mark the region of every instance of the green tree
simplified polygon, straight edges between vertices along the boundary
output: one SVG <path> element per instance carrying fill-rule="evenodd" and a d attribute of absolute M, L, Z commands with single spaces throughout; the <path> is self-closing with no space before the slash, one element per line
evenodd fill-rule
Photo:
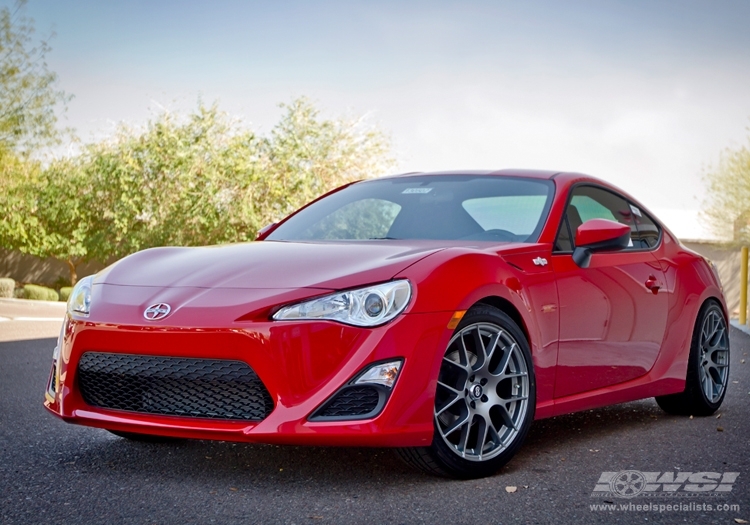
<path fill-rule="evenodd" d="M 119 258 L 140 249 L 165 245 L 195 245 L 212 244 L 250 238 L 258 227 L 249 196 L 257 154 L 254 134 L 243 129 L 215 107 L 201 106 L 184 120 L 166 112 L 148 124 L 143 130 L 121 127 L 113 139 L 86 147 L 76 162 L 78 169 L 90 183 L 93 199 L 90 206 L 95 211 L 96 229 L 91 233 L 90 254 L 96 260 Z"/>
<path fill-rule="evenodd" d="M 257 135 L 214 107 L 201 105 L 186 118 L 164 112 L 141 129 L 121 127 L 110 140 L 84 146 L 79 156 L 55 160 L 43 169 L 37 164 L 32 172 L 6 178 L 7 191 L 0 195 L 0 207 L 11 211 L 0 222 L 0 240 L 4 246 L 42 257 L 55 257 L 69 263 L 71 283 L 77 280 L 76 266 L 91 259 L 105 263 L 149 247 L 170 245 L 193 246 L 253 240 L 261 226 L 278 220 L 311 199 L 348 181 L 381 175 L 390 164 L 387 139 L 377 130 L 364 127 L 360 121 L 341 119 L 322 119 L 310 101 L 299 99 L 286 106 L 282 119 L 266 138 Z"/>
<path fill-rule="evenodd" d="M 56 108 L 63 108 L 70 97 L 57 87 L 57 75 L 48 69 L 45 58 L 50 49 L 48 41 L 43 39 L 35 44 L 33 40 L 34 28 L 34 21 L 22 15 L 27 0 L 18 0 L 13 9 L 6 6 L 0 9 L 0 147 L 27 154 L 60 141 L 60 132 L 56 126 L 58 119 Z"/>
<path fill-rule="evenodd" d="M 24 194 L 30 196 L 30 234 L 32 242 L 27 242 L 19 245 L 21 251 L 44 258 L 53 257 L 66 262 L 69 268 L 71 284 L 75 284 L 77 277 L 76 269 L 79 264 L 89 259 L 89 236 L 93 226 L 87 207 L 90 197 L 86 187 L 87 182 L 78 171 L 69 168 L 71 163 L 64 159 L 55 162 L 34 177 L 27 180 Z"/>
<path fill-rule="evenodd" d="M 704 178 L 707 188 L 706 198 L 704 202 L 703 214 L 714 232 L 719 236 L 725 238 L 730 234 L 735 242 L 750 243 L 750 137 L 748 137 L 748 144 L 734 149 L 727 149 L 722 152 L 718 165 L 708 168 L 704 173 Z"/>
<path fill-rule="evenodd" d="M 347 182 L 380 176 L 393 166 L 388 138 L 378 128 L 366 126 L 364 117 L 331 119 L 321 118 L 319 110 L 304 96 L 286 104 L 281 104 L 285 111 L 280 121 L 261 142 L 261 171 L 263 175 L 256 182 L 257 203 L 258 213 L 264 223 L 276 222 L 312 199 Z"/>
<path fill-rule="evenodd" d="M 313 104 L 303 98 L 282 106 L 286 111 L 268 136 L 260 137 L 214 107 L 201 105 L 187 119 L 164 112 L 140 130 L 121 127 L 113 139 L 86 147 L 75 163 L 90 182 L 97 224 L 92 234 L 90 256 L 98 260 L 118 258 L 148 247 L 168 245 L 194 246 L 253 240 L 262 225 L 277 221 L 306 202 L 346 182 L 381 175 L 393 164 L 388 156 L 389 144 L 384 135 L 376 129 L 364 126 L 361 119 L 322 119 Z"/>
<path fill-rule="evenodd" d="M 4 157 L 0 156 L 0 209 L 4 210 L 0 222 L 0 246 L 44 258 L 54 257 L 69 264 L 71 281 L 76 282 L 76 267 L 87 258 L 87 233 L 91 224 L 82 212 L 88 195 L 84 186 L 85 182 L 75 170 L 68 169 L 68 162 L 64 160 L 55 162 L 46 169 L 42 169 L 38 162 L 22 159 L 7 153 Z"/>
<path fill-rule="evenodd" d="M 12 248 L 19 244 L 33 243 L 34 221 L 32 210 L 33 184 L 40 171 L 39 163 L 20 158 L 13 152 L 0 146 L 0 245 L 4 248 Z"/>

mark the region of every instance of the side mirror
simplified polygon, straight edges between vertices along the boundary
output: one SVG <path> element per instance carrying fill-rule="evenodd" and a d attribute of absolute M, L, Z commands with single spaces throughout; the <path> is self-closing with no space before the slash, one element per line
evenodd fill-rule
<path fill-rule="evenodd" d="M 256 236 L 256 240 L 261 240 L 275 227 L 277 223 L 270 223 L 264 227 L 258 232 Z"/>
<path fill-rule="evenodd" d="M 580 268 L 588 268 L 592 253 L 607 251 L 616 251 L 629 247 L 631 230 L 629 226 L 613 221 L 604 219 L 592 219 L 579 226 L 576 232 L 575 241 L 576 248 L 573 253 L 573 260 Z"/>

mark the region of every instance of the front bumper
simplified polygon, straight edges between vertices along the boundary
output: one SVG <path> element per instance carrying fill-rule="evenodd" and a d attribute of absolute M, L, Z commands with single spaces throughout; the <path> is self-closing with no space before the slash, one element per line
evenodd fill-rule
<path fill-rule="evenodd" d="M 452 312 L 402 315 L 387 325 L 369 329 L 353 327 L 327 321 L 273 322 L 259 320 L 227 322 L 225 328 L 165 326 L 145 323 L 132 314 L 124 325 L 103 319 L 78 320 L 66 318 L 59 344 L 59 356 L 53 368 L 54 389 L 46 395 L 45 408 L 68 422 L 113 430 L 189 438 L 288 444 L 351 446 L 426 446 L 432 441 L 435 383 L 442 353 L 452 332 L 446 328 Z M 266 418 L 257 422 L 204 419 L 105 409 L 86 404 L 77 382 L 78 363 L 86 351 L 175 357 L 232 360 L 247 363 L 257 374 L 271 395 L 274 408 Z M 370 419 L 343 421 L 309 421 L 308 417 L 320 406 L 369 364 L 394 358 L 403 359 L 403 364 L 388 401 L 378 415 Z M 208 318 L 221 318 L 215 309 Z"/>

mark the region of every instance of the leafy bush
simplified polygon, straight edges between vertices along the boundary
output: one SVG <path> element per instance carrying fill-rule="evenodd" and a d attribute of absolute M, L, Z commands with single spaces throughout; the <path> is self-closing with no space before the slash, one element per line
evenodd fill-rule
<path fill-rule="evenodd" d="M 750 240 L 750 134 L 747 144 L 736 149 L 730 148 L 725 149 L 721 154 L 717 165 L 708 167 L 704 172 L 704 181 L 707 187 L 703 204 L 703 214 L 716 235 L 720 238 L 726 238 L 732 235 L 732 240 L 746 245 Z"/>
<path fill-rule="evenodd" d="M 72 285 L 70 279 L 62 276 L 59 276 L 53 285 L 54 289 L 60 289 L 64 287 L 71 287 Z"/>
<path fill-rule="evenodd" d="M 15 281 L 10 278 L 0 278 L 0 297 L 5 298 L 12 298 L 14 293 L 15 287 Z"/>
<path fill-rule="evenodd" d="M 87 261 L 107 263 L 143 249 L 156 246 L 191 246 L 253 241 L 259 228 L 279 220 L 308 201 L 344 183 L 384 175 L 393 165 L 388 137 L 359 118 L 325 118 L 310 101 L 301 97 L 284 106 L 280 121 L 265 134 L 258 134 L 213 106 L 202 105 L 187 115 L 162 113 L 140 128 L 120 127 L 111 138 L 81 147 L 81 153 L 45 164 L 8 154 L 0 162 L 0 246 L 45 258 L 54 257 L 68 263 L 70 273 L 69 286 L 77 281 L 76 267 Z"/>
<path fill-rule="evenodd" d="M 54 290 L 46 287 L 30 284 L 24 285 L 24 298 L 32 300 L 59 301 L 59 294 Z"/>
<path fill-rule="evenodd" d="M 59 300 L 64 302 L 68 302 L 67 301 L 73 288 L 71 287 L 61 287 L 60 290 L 59 294 L 60 298 Z"/>

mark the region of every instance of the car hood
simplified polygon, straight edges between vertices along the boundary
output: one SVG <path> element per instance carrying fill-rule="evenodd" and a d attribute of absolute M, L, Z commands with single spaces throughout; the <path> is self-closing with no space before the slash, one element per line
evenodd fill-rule
<path fill-rule="evenodd" d="M 96 275 L 93 283 L 130 286 L 268 289 L 310 288 L 339 289 L 388 280 L 414 263 L 446 247 L 445 243 L 422 241 L 393 241 L 333 242 L 315 243 L 263 241 L 248 243 L 196 248 L 170 247 L 148 249 L 126 257 Z"/>

